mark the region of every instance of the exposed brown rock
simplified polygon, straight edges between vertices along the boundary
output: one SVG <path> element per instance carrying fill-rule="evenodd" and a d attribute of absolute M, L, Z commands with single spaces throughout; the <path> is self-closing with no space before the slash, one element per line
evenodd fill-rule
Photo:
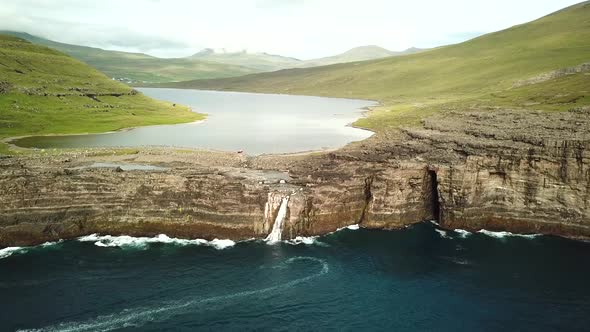
<path fill-rule="evenodd" d="M 500 111 L 488 112 L 444 113 L 425 120 L 422 127 L 379 134 L 365 141 L 352 144 L 340 150 L 319 155 L 263 156 L 254 158 L 232 153 L 195 152 L 191 153 L 149 149 L 125 156 L 108 156 L 101 150 L 52 156 L 19 157 L 0 159 L 0 246 L 28 245 L 94 233 L 151 236 L 164 233 L 170 236 L 189 238 L 228 238 L 232 239 L 263 238 L 271 231 L 282 197 L 290 195 L 284 237 L 320 235 L 347 225 L 360 223 L 362 227 L 392 229 L 429 219 L 438 219 L 443 227 L 451 228 L 503 230 L 521 233 L 545 233 L 580 238 L 590 238 L 590 114 L 584 108 L 562 113 Z M 79 168 L 96 161 L 158 165 L 166 170 L 115 172 L 111 169 Z"/>

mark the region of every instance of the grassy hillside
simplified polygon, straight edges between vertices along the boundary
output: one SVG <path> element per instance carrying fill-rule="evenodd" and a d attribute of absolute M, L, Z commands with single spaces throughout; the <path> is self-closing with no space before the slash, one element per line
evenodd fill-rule
<path fill-rule="evenodd" d="M 445 109 L 465 109 L 501 106 L 554 110 L 561 110 L 589 104 L 590 77 L 587 72 L 554 78 L 548 82 L 515 87 L 519 82 L 559 69 L 573 67 L 590 61 L 590 2 L 584 2 L 535 21 L 490 34 L 459 44 L 430 50 L 415 54 L 370 61 L 311 68 L 284 70 L 276 72 L 215 80 L 205 80 L 175 83 L 167 86 L 187 88 L 285 93 L 374 99 L 382 102 L 383 107 L 379 108 L 367 119 L 360 120 L 357 124 L 375 129 L 415 123 L 425 114 Z"/>
<path fill-rule="evenodd" d="M 34 45 L 17 37 L 0 35 L 0 139 L 15 136 L 35 134 L 63 134 L 107 131 L 136 126 L 187 122 L 197 120 L 204 116 L 192 112 L 186 107 L 173 105 L 167 102 L 157 101 L 147 97 L 125 85 L 110 79 L 91 67 L 64 54 L 46 47 Z M 0 144 L 0 153 L 8 151 L 5 144 Z"/>
<path fill-rule="evenodd" d="M 246 67 L 235 64 L 210 62 L 195 58 L 188 58 L 166 59 L 153 57 L 142 53 L 132 53 L 106 50 L 95 48 L 61 43 L 38 37 L 25 33 L 6 31 L 0 33 L 12 35 L 29 41 L 35 44 L 49 47 L 69 55 L 96 68 L 110 77 L 119 79 L 125 82 L 168 82 L 197 79 L 228 77 L 260 72 L 256 67 Z"/>
<path fill-rule="evenodd" d="M 354 48 L 341 54 L 329 57 L 303 61 L 297 66 L 301 68 L 323 66 L 341 63 L 345 63 L 378 59 L 389 57 L 416 53 L 421 51 L 423 51 L 414 47 L 402 52 L 394 52 L 378 46 L 371 45 L 369 46 L 363 46 Z"/>
<path fill-rule="evenodd" d="M 217 52 L 211 49 L 206 49 L 189 57 L 168 59 L 159 58 L 144 54 L 105 50 L 97 48 L 61 43 L 21 32 L 7 31 L 0 31 L 0 33 L 15 36 L 29 41 L 34 44 L 46 46 L 69 55 L 96 68 L 108 76 L 129 84 L 139 86 L 152 83 L 161 83 L 203 79 L 210 79 L 243 76 L 249 74 L 273 71 L 288 68 L 301 68 L 381 58 L 390 56 L 414 53 L 422 50 L 412 49 L 402 52 L 392 52 L 377 46 L 366 46 L 354 48 L 345 53 L 334 56 L 304 61 L 293 58 L 263 53 L 233 52 Z"/>

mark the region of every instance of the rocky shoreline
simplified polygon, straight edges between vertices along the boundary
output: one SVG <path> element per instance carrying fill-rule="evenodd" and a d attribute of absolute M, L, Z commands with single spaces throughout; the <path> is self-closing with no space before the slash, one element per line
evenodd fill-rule
<path fill-rule="evenodd" d="M 290 196 L 283 233 L 284 238 L 325 234 L 353 223 L 366 228 L 395 229 L 426 220 L 436 219 L 443 228 L 476 231 L 483 228 L 496 231 L 550 234 L 581 239 L 590 238 L 590 109 L 585 108 L 559 113 L 501 110 L 442 113 L 424 120 L 422 127 L 378 133 L 365 141 L 354 143 L 336 151 L 303 155 L 267 155 L 252 157 L 231 153 L 161 149 L 145 149 L 124 153 L 115 150 L 99 149 L 0 158 L 0 247 L 32 245 L 96 233 L 114 235 L 153 236 L 159 234 L 182 238 L 225 238 L 235 240 L 264 237 L 271 231 L 282 197 Z M 151 165 L 162 168 L 125 170 L 117 167 L 92 167 L 96 162 L 120 165 Z"/>

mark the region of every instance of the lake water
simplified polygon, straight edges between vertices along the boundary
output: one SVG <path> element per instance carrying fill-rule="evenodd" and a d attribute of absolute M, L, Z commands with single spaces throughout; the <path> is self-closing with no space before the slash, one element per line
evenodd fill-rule
<path fill-rule="evenodd" d="M 336 148 L 353 141 L 362 140 L 371 136 L 371 132 L 347 126 L 363 115 L 361 109 L 376 104 L 370 101 L 332 98 L 226 92 L 149 88 L 141 88 L 140 91 L 151 97 L 191 106 L 197 112 L 209 114 L 205 122 L 185 124 L 142 127 L 127 131 L 105 134 L 44 137 L 34 137 L 17 140 L 15 144 L 25 147 L 48 148 L 120 147 L 151 146 L 170 146 L 231 151 L 244 150 L 247 154 L 286 153 Z"/>
<path fill-rule="evenodd" d="M 404 230 L 386 231 L 346 229 L 298 244 L 284 242 L 273 245 L 255 241 L 232 244 L 231 242 L 177 241 L 162 236 L 154 239 L 115 237 L 86 237 L 85 241 L 72 241 L 32 248 L 0 251 L 0 330 L 36 329 L 42 331 L 158 331 L 343 330 L 422 331 L 587 331 L 590 324 L 590 244 L 553 237 L 524 237 L 498 233 L 472 233 L 446 232 L 427 222 Z"/>

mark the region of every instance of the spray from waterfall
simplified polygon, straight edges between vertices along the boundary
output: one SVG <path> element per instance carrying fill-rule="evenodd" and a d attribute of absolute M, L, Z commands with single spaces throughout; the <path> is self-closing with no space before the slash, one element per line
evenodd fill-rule
<path fill-rule="evenodd" d="M 267 243 L 272 244 L 281 241 L 284 221 L 286 217 L 288 204 L 289 200 L 289 196 L 282 198 L 280 207 L 271 232 L 266 238 Z"/>

